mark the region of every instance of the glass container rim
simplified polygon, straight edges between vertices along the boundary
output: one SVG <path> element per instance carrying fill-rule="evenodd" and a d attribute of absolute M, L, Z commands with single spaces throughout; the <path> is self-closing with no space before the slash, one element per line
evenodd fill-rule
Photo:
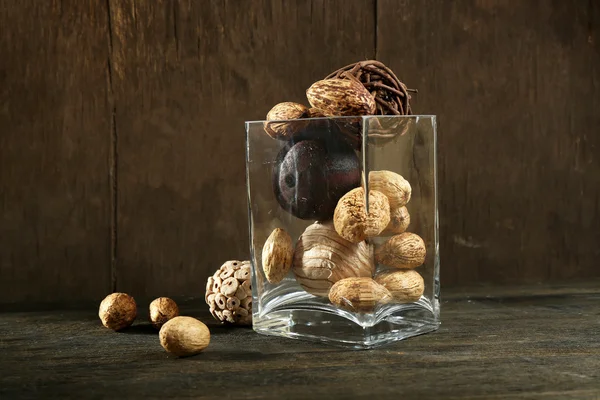
<path fill-rule="evenodd" d="M 359 118 L 363 120 L 375 119 L 384 118 L 398 119 L 407 118 L 425 118 L 436 119 L 436 115 L 432 114 L 412 114 L 410 115 L 378 115 L 356 116 L 341 116 L 321 117 L 305 118 L 293 119 L 271 120 L 253 120 L 245 121 L 246 124 L 253 124 L 276 123 L 285 122 L 304 121 L 347 120 L 355 120 Z"/>

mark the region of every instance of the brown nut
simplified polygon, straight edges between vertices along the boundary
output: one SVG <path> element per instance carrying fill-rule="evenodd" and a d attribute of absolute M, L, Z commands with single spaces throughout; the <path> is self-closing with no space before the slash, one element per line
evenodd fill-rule
<path fill-rule="evenodd" d="M 307 98 L 312 107 L 319 109 L 327 116 L 350 116 L 371 115 L 375 113 L 376 109 L 376 103 L 374 98 L 368 90 L 358 81 L 347 79 L 340 79 L 334 78 L 315 82 L 306 92 Z"/>
<path fill-rule="evenodd" d="M 378 236 L 386 227 L 390 221 L 390 209 L 388 199 L 385 195 L 380 192 L 373 190 L 369 191 L 369 213 L 366 214 L 364 189 L 360 187 L 350 191 L 340 199 L 334 212 L 334 224 L 336 232 L 343 238 L 354 243 L 358 243 L 369 237 Z"/>
<path fill-rule="evenodd" d="M 262 264 L 266 279 L 273 284 L 279 283 L 289 271 L 292 265 L 293 251 L 292 240 L 289 234 L 284 230 L 280 228 L 276 228 L 272 232 L 264 244 L 262 254 Z"/>
<path fill-rule="evenodd" d="M 374 310 L 378 304 L 384 304 L 388 303 L 392 300 L 392 296 L 387 289 L 370 278 L 349 278 L 343 279 L 334 284 L 329 293 L 329 300 L 336 306 L 355 312 L 370 312 Z"/>
<path fill-rule="evenodd" d="M 308 115 L 308 108 L 304 105 L 292 102 L 284 102 L 276 105 L 270 110 L 266 117 L 267 121 L 282 121 L 280 122 L 264 122 L 264 128 L 268 135 L 276 139 L 286 139 L 290 138 L 296 133 L 304 128 L 308 124 L 303 121 L 285 121 L 288 120 L 294 120 L 304 118 Z"/>
<path fill-rule="evenodd" d="M 125 293 L 114 293 L 107 296 L 101 303 L 99 309 L 99 316 L 104 326 L 115 331 L 118 331 L 131 325 L 137 316 L 137 306 L 133 297 Z"/>
<path fill-rule="evenodd" d="M 195 318 L 184 316 L 178 316 L 166 322 L 159 331 L 160 342 L 164 349 L 169 352 L 181 357 L 194 355 L 199 353 L 209 345 L 210 341 L 210 332 L 207 326 L 203 323 Z"/>
<path fill-rule="evenodd" d="M 306 117 L 309 118 L 322 118 L 327 116 L 324 111 L 314 107 L 309 109 L 308 109 Z"/>
<path fill-rule="evenodd" d="M 369 174 L 369 190 L 375 190 L 380 192 L 387 196 L 390 204 L 390 209 L 393 210 L 406 205 L 409 201 L 411 197 L 411 188 L 410 183 L 399 174 L 385 170 L 379 171 L 371 171 Z"/>
<path fill-rule="evenodd" d="M 334 283 L 342 279 L 350 277 L 372 277 L 374 270 L 372 254 L 372 248 L 364 241 L 356 244 L 348 241 L 339 236 L 330 222 L 328 223 L 315 223 L 309 226 L 300 237 L 296 245 L 292 270 L 299 284 L 308 292 L 314 295 L 326 297 Z"/>
<path fill-rule="evenodd" d="M 380 273 L 375 277 L 375 281 L 384 286 L 391 294 L 395 302 L 404 303 L 416 302 L 423 295 L 424 289 L 424 281 L 421 275 L 416 270 L 393 270 Z"/>
<path fill-rule="evenodd" d="M 164 323 L 173 318 L 179 315 L 179 309 L 176 303 L 172 299 L 165 297 L 161 297 L 154 300 L 150 303 L 149 310 L 150 321 L 155 328 L 160 329 Z"/>
<path fill-rule="evenodd" d="M 390 221 L 388 225 L 380 235 L 381 236 L 388 236 L 398 234 L 405 232 L 410 224 L 410 216 L 406 207 L 407 206 L 403 206 L 398 208 L 392 209 L 390 211 Z"/>
<path fill-rule="evenodd" d="M 426 247 L 422 238 L 415 233 L 406 232 L 392 237 L 375 250 L 375 259 L 376 263 L 396 268 L 409 269 L 416 268 L 424 263 L 426 255 Z"/>

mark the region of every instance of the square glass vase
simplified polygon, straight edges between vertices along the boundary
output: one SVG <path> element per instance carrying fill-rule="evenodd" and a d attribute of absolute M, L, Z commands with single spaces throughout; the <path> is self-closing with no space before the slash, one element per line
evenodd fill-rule
<path fill-rule="evenodd" d="M 253 330 L 263 334 L 327 342 L 351 348 L 371 348 L 436 330 L 440 325 L 438 223 L 436 169 L 436 117 L 428 115 L 313 118 L 271 122 L 263 121 L 246 122 L 247 143 L 246 159 L 253 303 Z"/>

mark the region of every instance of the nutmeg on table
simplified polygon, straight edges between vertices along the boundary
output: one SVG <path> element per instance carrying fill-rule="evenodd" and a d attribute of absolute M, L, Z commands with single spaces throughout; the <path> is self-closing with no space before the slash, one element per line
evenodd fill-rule
<path fill-rule="evenodd" d="M 207 326 L 203 323 L 195 318 L 184 316 L 178 316 L 166 322 L 159 331 L 160 342 L 164 349 L 168 352 L 181 357 L 196 355 L 205 349 L 210 344 L 210 332 Z"/>
<path fill-rule="evenodd" d="M 105 297 L 101 303 L 99 309 L 99 316 L 103 325 L 107 328 L 118 331 L 130 326 L 133 323 L 137 316 L 137 305 L 133 297 L 125 293 L 116 292 Z"/>
<path fill-rule="evenodd" d="M 154 300 L 150 303 L 149 310 L 149 317 L 152 324 L 155 328 L 160 329 L 164 323 L 173 318 L 179 316 L 179 309 L 176 303 L 171 299 L 167 297 L 161 297 Z"/>

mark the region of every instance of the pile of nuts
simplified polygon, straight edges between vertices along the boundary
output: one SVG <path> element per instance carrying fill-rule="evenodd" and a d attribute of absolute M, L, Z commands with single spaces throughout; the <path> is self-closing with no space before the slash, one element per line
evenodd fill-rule
<path fill-rule="evenodd" d="M 202 351 L 210 344 L 210 333 L 208 327 L 197 319 L 191 317 L 179 315 L 179 309 L 175 301 L 167 297 L 160 297 L 151 302 L 149 308 L 149 319 L 153 327 L 159 330 L 159 337 L 162 347 L 168 352 L 180 357 L 196 355 Z M 115 331 L 120 331 L 131 326 L 137 316 L 137 305 L 134 298 L 126 293 L 117 292 L 109 295 L 104 298 L 100 305 L 98 314 L 104 326 Z"/>
<path fill-rule="evenodd" d="M 354 312 L 371 312 L 383 304 L 417 302 L 424 292 L 424 279 L 415 269 L 425 263 L 426 245 L 419 235 L 407 231 L 411 218 L 406 206 L 411 198 L 411 185 L 404 177 L 392 171 L 369 171 L 367 196 L 361 174 L 358 151 L 360 147 L 360 129 L 352 131 L 353 119 L 342 127 L 337 119 L 309 119 L 317 117 L 358 116 L 382 114 L 407 114 L 411 113 L 408 90 L 387 67 L 377 61 L 364 61 L 343 68 L 310 86 L 306 92 L 310 107 L 290 102 L 279 103 L 270 110 L 264 123 L 265 132 L 271 137 L 285 142 L 273 166 L 273 188 L 275 197 L 282 209 L 299 219 L 317 221 L 307 227 L 295 244 L 285 229 L 277 228 L 271 233 L 262 250 L 262 265 L 265 278 L 272 285 L 278 284 L 291 271 L 304 290 L 314 295 L 328 298 L 333 305 Z M 388 238 L 383 244 L 375 246 L 373 238 Z"/>
<path fill-rule="evenodd" d="M 381 304 L 418 302 L 424 291 L 424 280 L 415 269 L 425 263 L 426 247 L 422 237 L 406 231 L 411 221 L 406 205 L 411 200 L 411 185 L 403 176 L 391 171 L 370 171 L 368 196 L 362 182 L 358 152 L 361 148 L 360 118 L 332 119 L 326 117 L 381 115 L 407 115 L 411 113 L 409 90 L 390 69 L 378 61 L 366 60 L 341 68 L 309 87 L 305 93 L 311 107 L 291 102 L 278 103 L 267 114 L 263 129 L 271 138 L 285 142 L 274 164 L 272 178 L 274 195 L 282 209 L 299 219 L 316 221 L 308 226 L 295 243 L 283 228 L 274 229 L 262 248 L 262 265 L 265 279 L 272 285 L 280 283 L 291 271 L 299 284 L 306 292 L 326 298 L 335 306 L 357 313 L 373 312 Z M 251 265 L 249 261 L 230 260 L 224 263 L 207 281 L 205 299 L 214 318 L 224 323 L 249 326 L 252 321 Z M 172 299 L 162 297 L 154 300 L 149 306 L 150 322 L 159 332 L 160 343 L 165 350 L 180 357 L 198 354 L 210 344 L 210 332 L 206 325 L 195 318 L 179 315 L 179 308 Z M 101 302 L 98 314 L 104 326 L 118 332 L 132 325 L 137 316 L 137 306 L 134 298 L 125 293 L 112 293 Z M 380 127 L 378 137 L 393 137 L 398 131 L 397 127 Z M 372 238 L 389 237 L 383 244 L 375 247 Z"/>
<path fill-rule="evenodd" d="M 411 196 L 411 187 L 403 177 L 391 171 L 374 171 L 370 174 L 369 211 L 365 208 L 365 193 L 363 187 L 352 189 L 340 199 L 334 211 L 333 221 L 318 221 L 308 226 L 294 245 L 288 234 L 281 228 L 275 229 L 265 243 L 262 253 L 263 270 L 268 283 L 277 284 L 291 271 L 302 288 L 313 295 L 326 297 L 336 306 L 355 312 L 372 312 L 379 304 L 417 302 L 424 292 L 424 279 L 415 269 L 424 264 L 426 256 L 426 245 L 419 235 L 406 231 L 410 223 L 410 217 L 406 205 Z M 378 247 L 374 245 L 371 239 L 377 237 L 390 237 Z"/>

